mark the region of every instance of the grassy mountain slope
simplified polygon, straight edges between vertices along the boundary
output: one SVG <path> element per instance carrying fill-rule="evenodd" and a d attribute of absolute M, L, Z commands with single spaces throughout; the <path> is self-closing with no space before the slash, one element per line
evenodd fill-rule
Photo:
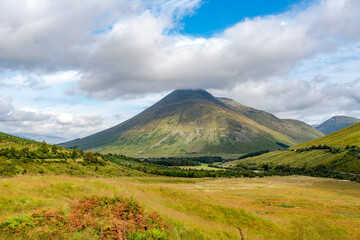
<path fill-rule="evenodd" d="M 281 142 L 288 145 L 293 145 L 292 139 L 266 128 L 247 118 L 226 109 L 223 109 L 208 103 L 205 101 L 193 100 L 173 108 L 166 108 L 161 111 L 159 118 L 147 124 L 131 130 L 118 138 L 116 143 L 109 147 L 94 149 L 97 150 L 117 151 L 128 153 L 135 152 L 139 153 L 156 152 L 162 153 L 169 152 L 177 153 L 186 152 L 208 152 L 210 153 L 243 152 L 256 150 L 259 147 L 265 149 L 276 149 L 280 147 L 275 142 Z"/>
<path fill-rule="evenodd" d="M 235 166 L 239 163 L 261 165 L 270 163 L 276 165 L 288 165 L 295 168 L 314 168 L 322 166 L 326 166 L 329 170 L 337 172 L 341 172 L 355 174 L 360 174 L 360 162 L 359 158 L 346 152 L 344 152 L 333 154 L 328 151 L 324 150 L 316 150 L 301 152 L 296 152 L 288 150 L 283 151 L 277 151 L 268 153 L 260 156 L 248 158 L 240 160 L 233 161 L 225 164 L 227 166 Z"/>
<path fill-rule="evenodd" d="M 310 147 L 313 145 L 321 145 L 319 144 L 326 145 L 336 147 L 341 147 L 343 148 L 347 146 L 360 146 L 360 123 L 347 127 L 335 132 L 320 138 L 297 145 L 292 147 L 294 149 Z"/>
<path fill-rule="evenodd" d="M 329 170 L 340 172 L 344 172 L 356 174 L 360 174 L 360 123 L 358 123 L 323 137 L 294 146 L 287 150 L 273 152 L 254 157 L 248 158 L 227 163 L 228 166 L 233 166 L 239 163 L 254 164 L 259 165 L 269 163 L 280 165 L 289 165 L 293 167 L 301 167 L 314 168 L 320 165 L 326 166 Z"/>
<path fill-rule="evenodd" d="M 355 118 L 351 117 L 343 116 L 336 116 L 329 119 L 318 126 L 317 125 L 316 129 L 325 134 L 329 134 L 339 130 L 343 128 L 347 127 L 360 122 L 360 119 Z"/>
<path fill-rule="evenodd" d="M 128 155 L 165 154 L 206 153 L 228 153 L 249 152 L 263 149 L 276 150 L 286 145 L 290 146 L 322 135 L 306 124 L 293 121 L 281 120 L 270 114 L 260 111 L 256 115 L 246 114 L 233 106 L 227 101 L 220 98 L 216 98 L 204 90 L 176 90 L 146 110 L 132 118 L 114 127 L 90 136 L 62 144 L 66 147 L 77 146 L 81 149 L 103 152 L 120 153 Z M 261 119 L 265 119 L 266 125 Z"/>
<path fill-rule="evenodd" d="M 230 107 L 241 114 L 246 116 L 259 124 L 268 128 L 276 131 L 284 135 L 289 136 L 297 142 L 304 142 L 323 136 L 323 134 L 305 123 L 297 120 L 289 119 L 280 119 L 273 115 L 264 111 L 258 110 L 241 104 L 233 100 L 225 98 L 218 98 L 223 102 Z"/>
<path fill-rule="evenodd" d="M 0 148 L 3 147 L 7 147 L 11 146 L 18 147 L 24 146 L 24 145 L 36 147 L 34 146 L 40 146 L 40 143 L 35 141 L 30 140 L 18 137 L 8 134 L 0 132 Z"/>

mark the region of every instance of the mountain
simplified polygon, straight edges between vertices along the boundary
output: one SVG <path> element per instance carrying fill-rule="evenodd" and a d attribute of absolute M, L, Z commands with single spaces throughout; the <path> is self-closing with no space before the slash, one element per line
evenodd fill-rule
<path fill-rule="evenodd" d="M 266 112 L 244 106 L 230 99 L 222 98 L 216 98 L 206 91 L 200 90 L 176 90 L 171 93 L 144 111 L 130 119 L 118 125 L 106 130 L 84 138 L 75 140 L 62 144 L 62 146 L 69 147 L 76 146 L 80 149 L 102 152 L 120 153 L 130 155 L 137 155 L 156 154 L 160 155 L 194 153 L 229 153 L 250 152 L 260 150 L 273 150 L 289 146 L 322 136 L 323 134 L 304 123 L 294 120 L 282 120 Z"/>
<path fill-rule="evenodd" d="M 70 140 L 68 139 L 56 136 L 44 135 L 37 134 L 33 133 L 12 133 L 10 134 L 18 137 L 23 138 L 40 142 L 44 141 L 47 143 L 52 144 L 56 144 L 64 142 Z"/>
<path fill-rule="evenodd" d="M 277 165 L 288 165 L 301 168 L 303 167 L 308 168 L 324 167 L 333 171 L 350 173 L 355 174 L 360 174 L 360 123 L 358 123 L 330 134 L 298 145 L 293 146 L 289 149 L 267 153 L 262 155 L 229 162 L 225 165 L 230 166 L 234 166 L 239 163 L 253 164 L 260 165 L 270 163 Z"/>
<path fill-rule="evenodd" d="M 339 130 L 343 128 L 347 127 L 360 122 L 360 119 L 355 118 L 346 116 L 335 116 L 327 120 L 315 128 L 319 131 L 325 134 L 329 134 Z"/>
<path fill-rule="evenodd" d="M 289 136 L 297 142 L 305 142 L 322 136 L 322 134 L 317 131 L 307 124 L 303 122 L 297 120 L 289 119 L 280 119 L 269 113 L 263 111 L 248 107 L 237 102 L 231 99 L 225 98 L 217 98 L 224 103 L 229 106 L 234 110 L 243 115 L 251 119 L 257 123 L 268 128 L 276 131 L 284 135 Z"/>
<path fill-rule="evenodd" d="M 328 146 L 344 148 L 348 146 L 355 146 L 359 147 L 360 145 L 360 123 L 358 123 L 342 129 L 328 135 L 300 144 L 292 147 L 294 149 L 305 148 L 310 147 L 314 145 L 328 145 Z"/>

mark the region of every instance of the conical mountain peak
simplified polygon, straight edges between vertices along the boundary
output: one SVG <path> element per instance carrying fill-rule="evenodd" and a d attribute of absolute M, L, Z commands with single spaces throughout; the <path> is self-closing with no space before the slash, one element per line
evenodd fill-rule
<path fill-rule="evenodd" d="M 139 155 L 155 154 L 157 156 L 172 154 L 201 153 L 231 153 L 250 152 L 262 150 L 272 150 L 292 145 L 312 139 L 322 134 L 304 123 L 300 124 L 281 120 L 268 113 L 247 107 L 233 101 L 216 98 L 208 92 L 202 89 L 180 89 L 172 92 L 155 104 L 128 120 L 111 128 L 90 136 L 63 144 L 63 146 L 76 146 L 80 149 L 104 152 L 120 153 L 134 156 Z"/>
<path fill-rule="evenodd" d="M 222 105 L 222 102 L 221 102 L 207 91 L 203 89 L 177 89 L 172 92 L 161 100 L 160 99 L 159 103 L 164 104 L 178 104 L 191 100 L 200 100 L 207 101 Z"/>

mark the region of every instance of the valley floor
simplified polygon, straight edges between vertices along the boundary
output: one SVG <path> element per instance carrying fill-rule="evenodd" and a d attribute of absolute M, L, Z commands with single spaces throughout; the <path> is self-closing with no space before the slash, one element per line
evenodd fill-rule
<path fill-rule="evenodd" d="M 171 239 L 241 239 L 240 230 L 246 239 L 343 239 L 360 239 L 360 183 L 342 181 L 331 179 L 306 177 L 302 176 L 228 179 L 196 179 L 157 177 L 84 178 L 65 176 L 16 176 L 18 177 L 0 179 L 0 222 L 4 221 L 10 216 L 27 215 L 39 208 L 54 208 L 65 212 L 69 210 L 69 205 L 77 198 L 90 195 L 111 196 L 118 195 L 126 197 L 133 197 L 148 209 L 155 210 L 172 224 L 170 232 Z"/>

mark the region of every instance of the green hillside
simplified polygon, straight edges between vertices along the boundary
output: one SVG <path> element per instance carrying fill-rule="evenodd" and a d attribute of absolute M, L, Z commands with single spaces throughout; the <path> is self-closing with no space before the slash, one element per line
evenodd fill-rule
<path fill-rule="evenodd" d="M 230 162 L 225 164 L 227 166 L 235 166 L 240 163 L 243 164 L 250 164 L 261 165 L 269 163 L 277 165 L 287 165 L 298 168 L 309 168 L 324 167 L 332 171 L 356 174 L 360 174 L 360 123 L 358 123 L 323 137 L 294 146 L 287 150 L 277 151 L 254 157 L 247 158 Z"/>
<path fill-rule="evenodd" d="M 317 130 L 325 134 L 329 134 L 344 128 L 355 124 L 360 122 L 360 119 L 355 118 L 346 116 L 334 116 L 316 127 Z"/>
<path fill-rule="evenodd" d="M 136 116 L 114 127 L 87 137 L 68 142 L 62 145 L 66 147 L 76 146 L 80 149 L 106 153 L 119 153 L 134 156 L 145 156 L 150 154 L 161 155 L 194 153 L 203 154 L 220 154 L 250 152 L 260 150 L 274 150 L 300 143 L 323 135 L 305 123 L 293 120 L 281 120 L 270 114 L 241 105 L 232 100 L 214 97 L 204 90 L 176 90 L 155 104 Z"/>
<path fill-rule="evenodd" d="M 318 145 L 323 144 L 336 147 L 343 147 L 343 148 L 347 146 L 360 146 L 360 123 L 353 125 L 330 134 L 320 138 L 297 145 L 293 147 L 294 149 L 299 148 L 304 148 L 309 147 L 313 145 Z"/>
<path fill-rule="evenodd" d="M 4 133 L 0 132 L 0 147 L 15 146 L 20 147 L 25 145 L 30 146 L 38 146 L 41 144 L 38 142 L 34 141 L 25 139 L 11 135 Z"/>
<path fill-rule="evenodd" d="M 241 104 L 231 99 L 225 98 L 219 98 L 222 102 L 229 106 L 234 110 L 239 113 L 251 119 L 257 123 L 268 128 L 290 137 L 295 140 L 296 143 L 309 141 L 310 140 L 323 136 L 323 134 L 305 123 L 297 120 L 289 119 L 280 119 L 273 115 L 264 111 L 258 110 Z"/>
<path fill-rule="evenodd" d="M 0 176 L 31 175 L 65 175 L 88 176 L 100 176 L 104 177 L 119 176 L 138 176 L 147 175 L 122 165 L 116 164 L 105 159 L 100 155 L 94 155 L 91 153 L 85 153 L 76 149 L 72 149 L 72 150 L 54 145 L 49 145 L 44 142 L 38 142 L 24 139 L 0 132 Z"/>

